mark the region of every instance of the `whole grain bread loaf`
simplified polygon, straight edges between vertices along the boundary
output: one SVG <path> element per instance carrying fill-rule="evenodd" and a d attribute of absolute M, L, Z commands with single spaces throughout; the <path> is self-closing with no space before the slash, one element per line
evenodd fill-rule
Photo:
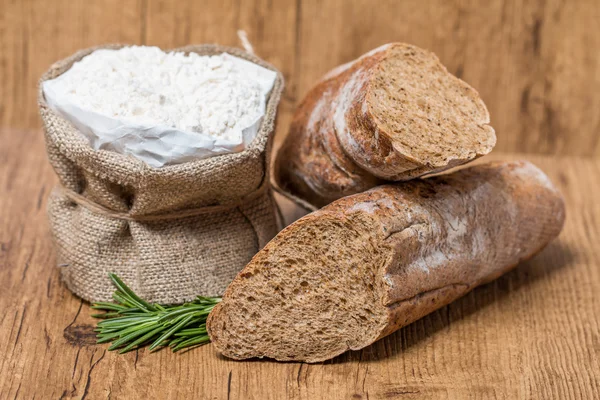
<path fill-rule="evenodd" d="M 543 172 L 528 162 L 487 163 L 446 175 L 397 184 L 380 186 L 363 193 L 346 197 L 300 219 L 282 231 L 239 273 L 209 317 L 207 328 L 216 349 L 224 355 L 236 359 L 259 357 L 310 362 L 324 361 L 351 349 L 360 349 L 462 296 L 477 286 L 496 278 L 537 253 L 561 231 L 565 216 L 564 204 L 561 196 Z"/>
<path fill-rule="evenodd" d="M 295 113 L 288 135 L 277 157 L 275 169 L 276 184 L 284 191 L 316 207 L 320 207 L 344 196 L 361 192 L 380 184 L 383 180 L 400 181 L 443 170 L 465 163 L 490 152 L 495 144 L 496 138 L 489 121 L 488 111 L 476 91 L 466 83 L 449 73 L 433 53 L 408 44 L 392 43 L 376 49 L 348 64 L 340 66 L 329 73 L 308 93 Z"/>

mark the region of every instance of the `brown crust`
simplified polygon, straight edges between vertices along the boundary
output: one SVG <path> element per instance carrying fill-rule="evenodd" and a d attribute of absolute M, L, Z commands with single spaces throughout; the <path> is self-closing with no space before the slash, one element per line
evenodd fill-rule
<path fill-rule="evenodd" d="M 448 73 L 433 53 L 402 43 L 393 43 L 376 49 L 353 62 L 335 69 L 328 74 L 308 93 L 295 113 L 288 135 L 282 146 L 277 158 L 274 176 L 277 184 L 284 190 L 318 207 L 345 196 L 361 192 L 382 183 L 386 180 L 401 181 L 440 171 L 462 164 L 489 152 L 495 143 L 495 135 L 489 124 L 489 115 L 477 92 L 466 83 Z M 428 62 L 429 69 L 444 77 L 457 94 L 456 98 L 442 99 L 436 91 L 431 97 L 456 106 L 459 123 L 456 128 L 472 127 L 460 133 L 463 147 L 441 161 L 434 156 L 442 150 L 434 143 L 427 147 L 425 154 L 404 145 L 404 138 L 391 131 L 384 121 L 377 117 L 373 109 L 379 103 L 373 98 L 374 88 L 381 77 L 395 77 L 381 70 L 390 56 L 398 58 L 398 52 L 406 52 L 406 58 L 424 59 Z M 412 129 L 402 134 L 414 140 L 420 136 L 434 130 L 434 122 L 417 124 L 416 111 L 407 105 L 408 114 L 394 115 L 399 121 L 411 121 Z M 471 110 L 468 114 L 459 112 L 464 108 Z M 471 132 L 478 129 L 483 130 L 476 134 Z"/>
<path fill-rule="evenodd" d="M 383 181 L 363 170 L 350 158 L 344 152 L 335 130 L 333 116 L 341 87 L 357 68 L 370 68 L 379 60 L 378 56 L 364 59 L 364 66 L 356 64 L 340 74 L 321 81 L 307 94 L 295 112 L 288 134 L 277 155 L 274 178 L 280 188 L 304 200 L 318 208 L 346 195 L 359 193 L 373 187 Z"/>
<path fill-rule="evenodd" d="M 525 161 L 511 163 L 495 162 L 428 179 L 411 181 L 400 185 L 384 185 L 361 194 L 339 200 L 323 209 L 328 212 L 347 213 L 349 209 L 372 207 L 374 216 L 386 232 L 384 241 L 395 249 L 390 261 L 382 272 L 382 278 L 390 285 L 383 302 L 389 309 L 389 324 L 380 336 L 384 336 L 446 304 L 479 285 L 494 279 L 536 254 L 561 231 L 565 217 L 564 200 L 544 174 L 537 167 Z"/>
<path fill-rule="evenodd" d="M 469 168 L 447 175 L 393 185 L 384 185 L 363 193 L 341 199 L 299 220 L 285 229 L 259 253 L 240 274 L 255 274 L 262 269 L 260 261 L 268 253 L 275 254 L 275 260 L 286 251 L 285 245 L 293 233 L 327 219 L 346 224 L 356 220 L 357 215 L 371 222 L 364 237 L 375 240 L 387 255 L 373 283 L 373 289 L 379 293 L 380 303 L 372 306 L 384 311 L 384 324 L 378 325 L 377 336 L 366 335 L 360 343 L 349 348 L 361 348 L 458 298 L 479 285 L 494 279 L 516 266 L 520 262 L 533 256 L 561 232 L 565 216 L 564 203 L 560 194 L 544 174 L 536 166 L 524 161 L 507 163 L 497 162 Z M 208 321 L 209 332 L 218 350 L 228 357 L 245 358 L 226 349 L 227 333 L 215 328 L 226 313 L 236 313 L 236 309 L 228 309 L 228 300 L 234 293 L 244 291 L 248 281 L 238 277 L 226 290 L 222 303 L 215 308 Z M 253 354 L 281 359 L 313 362 L 325 360 L 341 353 L 343 348 L 296 359 L 288 354 Z M 296 285 L 291 276 L 288 285 Z M 331 270 L 339 270 L 343 266 L 337 265 Z M 329 235 L 335 235 L 337 231 L 332 229 Z M 370 324 L 378 324 L 376 317 Z"/>

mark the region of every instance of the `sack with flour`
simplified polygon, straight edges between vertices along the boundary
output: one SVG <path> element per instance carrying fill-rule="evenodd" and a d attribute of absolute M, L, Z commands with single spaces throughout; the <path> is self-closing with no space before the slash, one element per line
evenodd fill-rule
<path fill-rule="evenodd" d="M 108 46 L 83 50 L 53 65 L 40 80 L 38 100 L 45 133 L 48 156 L 61 182 L 48 199 L 48 213 L 63 279 L 73 292 L 88 301 L 110 300 L 113 290 L 106 273 L 116 272 L 140 295 L 151 302 L 176 303 L 192 300 L 198 295 L 214 296 L 221 294 L 237 273 L 277 232 L 276 206 L 269 188 L 269 163 L 276 113 L 283 86 L 283 76 L 273 67 L 252 54 L 239 49 L 213 45 L 181 47 L 172 51 L 188 54 L 233 56 L 274 72 L 276 77 L 262 105 L 264 113 L 239 128 L 231 129 L 222 137 L 202 136 L 210 127 L 200 127 L 191 134 L 189 126 L 156 126 L 137 120 L 138 128 L 131 130 L 132 122 L 119 117 L 111 118 L 73 107 L 63 94 L 52 93 L 48 83 L 59 78 L 76 63 L 96 50 L 118 49 L 123 46 Z"/>

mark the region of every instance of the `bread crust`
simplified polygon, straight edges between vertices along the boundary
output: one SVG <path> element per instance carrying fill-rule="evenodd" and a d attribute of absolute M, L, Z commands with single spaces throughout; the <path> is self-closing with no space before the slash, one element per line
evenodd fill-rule
<path fill-rule="evenodd" d="M 321 207 L 348 194 L 360 193 L 377 185 L 383 181 L 363 169 L 345 154 L 335 130 L 334 115 L 340 99 L 340 91 L 347 80 L 357 68 L 368 71 L 380 60 L 383 51 L 379 51 L 368 57 L 363 57 L 359 63 L 355 62 L 337 68 L 348 68 L 338 74 L 333 74 L 330 78 L 324 77 L 305 97 L 294 113 L 289 132 L 276 157 L 274 178 L 277 185 L 283 190 L 306 201 L 317 208 Z"/>
<path fill-rule="evenodd" d="M 251 355 L 286 360 L 317 362 L 331 358 L 348 349 L 360 349 L 464 295 L 478 285 L 491 281 L 537 253 L 561 232 L 565 217 L 563 198 L 544 173 L 527 161 L 513 162 L 496 162 L 464 169 L 450 174 L 398 184 L 380 186 L 363 193 L 343 198 L 299 220 L 285 229 L 258 254 L 226 290 L 223 300 L 208 318 L 208 330 L 217 349 L 230 358 L 248 358 L 248 354 L 238 354 L 228 349 L 226 341 L 231 340 L 227 330 L 245 329 L 221 324 L 227 313 L 238 312 L 229 307 L 229 298 L 238 292 L 244 293 L 248 281 L 243 274 L 258 274 L 261 269 L 261 260 L 270 255 L 275 262 L 285 251 L 294 233 L 325 220 L 334 221 L 346 226 L 360 219 L 370 222 L 363 233 L 365 241 L 374 241 L 381 250 L 386 261 L 377 267 L 371 287 L 379 300 L 373 306 L 373 321 L 366 322 L 365 336 L 352 345 L 306 356 L 272 353 L 268 349 Z M 343 272 L 348 266 L 337 264 L 330 269 Z M 332 228 L 328 235 L 344 234 Z M 288 285 L 297 284 L 291 276 Z M 377 315 L 383 315 L 381 322 Z"/>
<path fill-rule="evenodd" d="M 402 43 L 392 43 L 373 50 L 356 60 L 332 70 L 307 94 L 295 113 L 289 133 L 280 150 L 275 165 L 275 182 L 285 191 L 319 207 L 345 196 L 361 192 L 385 181 L 401 181 L 444 170 L 472 160 L 491 151 L 495 143 L 494 131 L 489 125 L 489 113 L 476 91 L 464 82 L 450 74 L 433 53 Z M 430 93 L 433 99 L 456 106 L 458 121 L 447 134 L 462 137 L 461 143 L 464 147 L 441 159 L 435 155 L 444 151 L 436 142 L 420 149 L 405 144 L 407 137 L 413 142 L 419 137 L 435 130 L 440 123 L 445 124 L 446 116 L 438 116 L 440 121 L 435 120 L 432 112 L 423 114 L 416 107 L 415 93 L 410 92 L 397 102 L 409 102 L 402 113 L 392 117 L 411 125 L 400 133 L 393 131 L 373 110 L 383 103 L 375 97 L 375 89 L 383 76 L 395 81 L 393 72 L 382 71 L 390 57 L 421 61 L 428 69 L 423 73 L 431 75 L 431 80 L 444 78 L 456 93 L 444 98 L 436 92 Z M 404 80 L 410 81 L 410 77 L 398 77 Z"/>
<path fill-rule="evenodd" d="M 400 185 L 384 185 L 364 193 L 339 200 L 325 208 L 330 212 L 346 213 L 350 209 L 369 209 L 385 234 L 381 242 L 390 245 L 392 250 L 390 259 L 380 275 L 387 287 L 383 302 L 388 309 L 388 324 L 379 337 L 385 336 L 463 295 L 477 286 L 495 279 L 537 253 L 551 240 L 557 236 L 564 225 L 565 209 L 562 197 L 543 172 L 528 161 L 509 162 L 495 162 L 461 170 L 455 173 L 407 182 Z"/>

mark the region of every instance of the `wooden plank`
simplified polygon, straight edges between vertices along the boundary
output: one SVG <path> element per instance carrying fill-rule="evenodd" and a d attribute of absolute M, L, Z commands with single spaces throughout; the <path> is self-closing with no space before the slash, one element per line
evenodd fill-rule
<path fill-rule="evenodd" d="M 95 345 L 90 307 L 71 294 L 60 281 L 45 214 L 45 199 L 56 179 L 45 158 L 41 132 L 29 130 L 0 130 L 0 198 L 0 310 L 0 393 L 2 398 L 157 398 L 271 399 L 484 398 L 541 398 L 590 399 L 600 397 L 600 300 L 597 295 L 600 284 L 600 256 L 597 249 L 600 238 L 600 181 L 600 161 L 565 157 L 526 156 L 549 174 L 564 193 L 567 205 L 567 223 L 561 236 L 537 257 L 490 284 L 477 289 L 465 297 L 359 352 L 351 352 L 322 364 L 277 363 L 269 361 L 234 362 L 218 356 L 210 345 L 179 354 L 162 351 L 151 354 L 144 350 L 124 355 L 107 352 L 106 346 Z M 514 158 L 518 156 L 499 154 L 489 158 Z"/>

